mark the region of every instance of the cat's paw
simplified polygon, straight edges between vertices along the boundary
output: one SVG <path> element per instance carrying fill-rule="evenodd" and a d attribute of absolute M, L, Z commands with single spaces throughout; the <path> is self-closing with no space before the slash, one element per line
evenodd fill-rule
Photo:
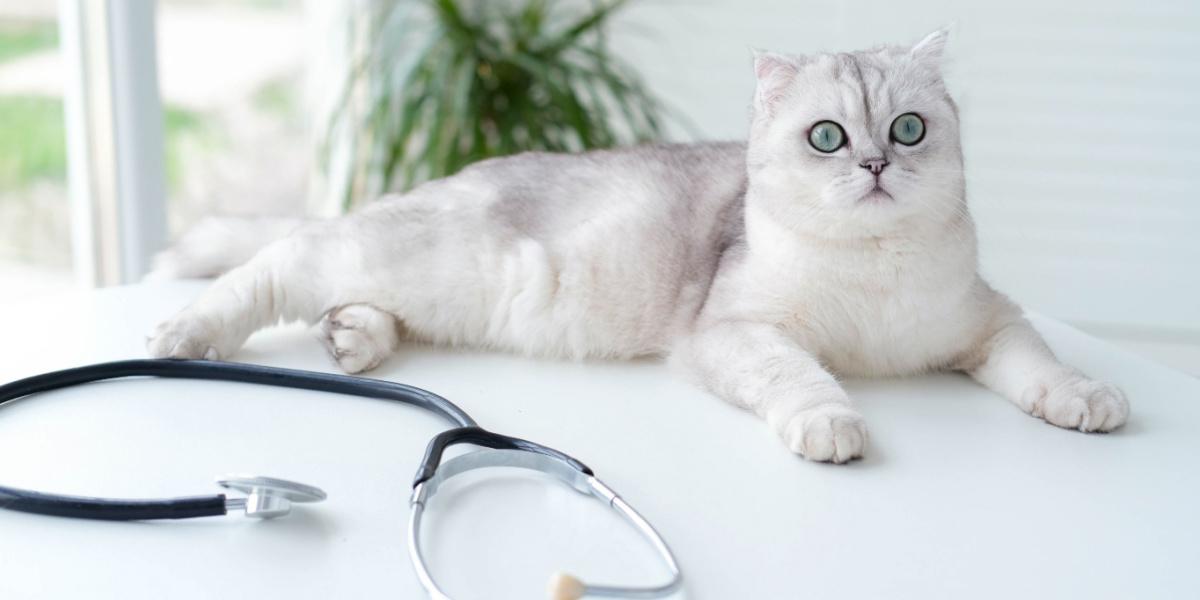
<path fill-rule="evenodd" d="M 1052 386 L 1039 385 L 1027 391 L 1025 401 L 1027 405 L 1032 407 L 1031 414 L 1057 426 L 1088 432 L 1109 432 L 1125 424 L 1130 412 L 1128 401 L 1120 389 L 1110 384 L 1091 380 L 1081 376 L 1071 376 Z"/>
<path fill-rule="evenodd" d="M 146 339 L 146 347 L 149 355 L 155 358 L 205 359 L 212 360 L 220 359 L 223 355 L 220 349 L 222 336 L 220 328 L 206 319 L 190 316 L 185 313 L 181 313 L 157 326 Z"/>
<path fill-rule="evenodd" d="M 394 351 L 398 343 L 397 319 L 392 315 L 369 305 L 355 304 L 342 307 L 330 312 L 321 322 L 321 338 L 331 356 L 343 371 L 349 373 L 358 373 L 375 368 Z"/>
<path fill-rule="evenodd" d="M 790 450 L 814 461 L 843 463 L 862 456 L 866 446 L 868 437 L 865 421 L 860 413 L 844 403 L 837 402 L 823 404 L 801 411 L 792 417 L 781 433 Z"/>

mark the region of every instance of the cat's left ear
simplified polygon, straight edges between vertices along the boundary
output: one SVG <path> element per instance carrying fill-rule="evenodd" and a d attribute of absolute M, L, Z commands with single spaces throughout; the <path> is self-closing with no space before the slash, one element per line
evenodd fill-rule
<path fill-rule="evenodd" d="M 914 59 L 936 70 L 940 70 L 945 48 L 949 34 L 948 28 L 943 27 L 931 33 L 911 48 L 910 53 Z"/>
<path fill-rule="evenodd" d="M 755 99 L 755 109 L 760 115 L 769 116 L 773 114 L 786 94 L 786 90 L 796 77 L 798 70 L 798 63 L 795 57 L 753 49 L 754 63 L 754 70 L 757 81 Z"/>

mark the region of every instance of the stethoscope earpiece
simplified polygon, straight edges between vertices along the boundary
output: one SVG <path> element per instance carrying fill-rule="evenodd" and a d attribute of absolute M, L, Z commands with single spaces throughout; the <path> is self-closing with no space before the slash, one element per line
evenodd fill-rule
<path fill-rule="evenodd" d="M 586 594 L 586 587 L 584 583 L 576 577 L 560 572 L 553 575 L 548 584 L 547 590 L 550 600 L 578 600 Z"/>
<path fill-rule="evenodd" d="M 248 494 L 245 498 L 226 498 L 226 512 L 243 509 L 247 517 L 266 519 L 285 516 L 290 513 L 292 503 L 311 503 L 323 501 L 327 498 L 326 492 L 317 487 L 287 480 L 261 476 L 243 475 L 233 475 L 217 479 L 216 483 L 222 487 Z"/>

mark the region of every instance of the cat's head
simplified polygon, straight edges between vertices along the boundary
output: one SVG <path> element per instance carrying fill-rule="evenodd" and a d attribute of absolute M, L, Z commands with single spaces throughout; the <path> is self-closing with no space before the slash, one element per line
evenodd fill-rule
<path fill-rule="evenodd" d="M 797 56 L 758 52 L 754 61 L 757 85 L 747 161 L 753 200 L 774 221 L 806 233 L 834 237 L 878 236 L 916 225 L 947 221 L 964 208 L 964 189 L 957 109 L 945 90 L 940 67 L 947 34 L 944 30 L 931 34 L 912 47 L 889 46 L 861 52 Z"/>

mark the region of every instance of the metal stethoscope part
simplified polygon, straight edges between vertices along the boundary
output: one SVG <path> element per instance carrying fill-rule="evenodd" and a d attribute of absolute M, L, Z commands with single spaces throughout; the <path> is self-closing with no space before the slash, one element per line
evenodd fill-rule
<path fill-rule="evenodd" d="M 666 566 L 671 579 L 657 586 L 637 587 L 586 584 L 573 576 L 558 574 L 551 579 L 549 592 L 552 600 L 574 600 L 585 596 L 639 598 L 655 598 L 671 594 L 682 588 L 682 578 L 676 560 L 660 534 L 636 510 L 595 476 L 590 468 L 568 455 L 536 443 L 483 430 L 460 408 L 437 394 L 407 385 L 372 379 L 251 365 L 208 361 L 150 359 L 112 362 L 43 374 L 0 386 L 0 405 L 29 395 L 101 380 L 140 376 L 231 381 L 312 390 L 396 401 L 430 411 L 453 423 L 454 427 L 435 436 L 429 443 L 414 481 L 410 504 L 408 550 L 417 577 L 433 600 L 451 600 L 432 579 L 422 554 L 420 530 L 423 515 L 442 482 L 462 473 L 488 467 L 517 467 L 541 472 L 609 506 L 648 541 Z M 247 517 L 271 518 L 289 515 L 292 504 L 325 501 L 326 492 L 310 485 L 252 474 L 218 478 L 217 483 L 246 497 L 219 495 L 147 500 L 121 500 L 51 494 L 0 486 L 0 508 L 54 516 L 107 520 L 179 519 L 222 515 L 242 510 Z M 456 443 L 483 447 L 442 462 L 443 451 Z"/>
<path fill-rule="evenodd" d="M 222 487 L 248 494 L 245 498 L 226 498 L 225 505 L 227 513 L 236 510 L 244 510 L 247 517 L 266 519 L 289 515 L 292 503 L 311 503 L 323 501 L 327 498 L 326 492 L 317 487 L 291 481 L 269 477 L 248 475 L 236 475 L 218 479 L 216 483 Z"/>
<path fill-rule="evenodd" d="M 541 472 L 556 478 L 577 491 L 595 498 L 613 509 L 651 543 L 670 573 L 671 578 L 666 584 L 650 587 L 605 586 L 586 584 L 571 576 L 559 573 L 552 577 L 549 587 L 550 597 L 556 600 L 571 600 L 586 596 L 599 596 L 633 598 L 655 598 L 674 593 L 682 586 L 682 577 L 673 555 L 657 531 L 634 509 L 588 470 L 581 470 L 551 455 L 521 450 L 501 449 L 486 449 L 471 452 L 451 459 L 440 465 L 432 476 L 414 485 L 410 503 L 408 550 L 419 579 L 431 597 L 437 600 L 449 600 L 448 596 L 436 584 L 426 566 L 421 548 L 419 531 L 426 506 L 443 482 L 457 475 L 478 469 L 494 467 L 511 467 L 528 469 Z"/>

